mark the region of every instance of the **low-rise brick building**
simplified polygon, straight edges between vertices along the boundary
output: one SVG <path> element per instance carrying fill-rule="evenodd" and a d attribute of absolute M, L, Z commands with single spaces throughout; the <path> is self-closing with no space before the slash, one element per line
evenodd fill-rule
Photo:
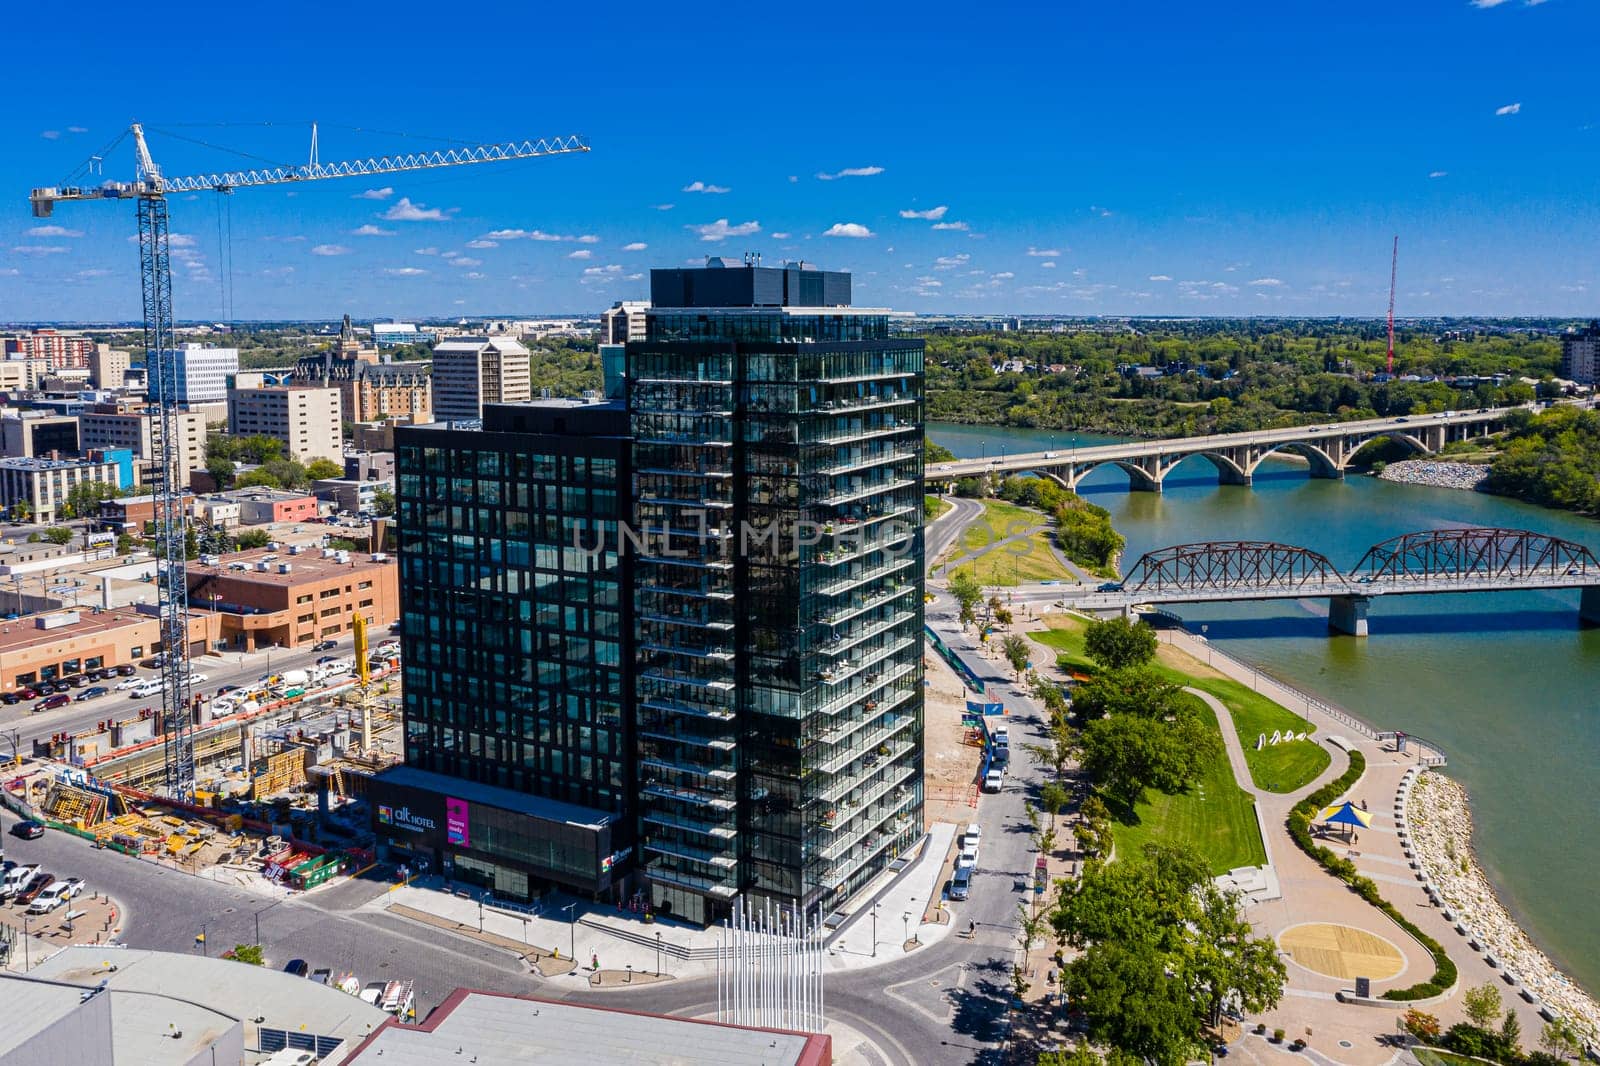
<path fill-rule="evenodd" d="M 386 626 L 399 620 L 397 565 L 392 556 L 354 552 L 290 550 L 278 552 L 259 550 L 228 555 L 213 566 L 191 561 L 187 568 L 191 611 L 220 615 L 221 637 L 229 649 L 247 651 L 266 646 L 301 647 L 350 633 L 357 612 L 371 625 Z"/>
<path fill-rule="evenodd" d="M 129 663 L 154 653 L 160 641 L 159 620 L 131 609 L 92 610 L 84 609 L 37 614 L 0 623 L 0 690 L 10 691 L 48 680 L 60 680 L 86 671 Z"/>

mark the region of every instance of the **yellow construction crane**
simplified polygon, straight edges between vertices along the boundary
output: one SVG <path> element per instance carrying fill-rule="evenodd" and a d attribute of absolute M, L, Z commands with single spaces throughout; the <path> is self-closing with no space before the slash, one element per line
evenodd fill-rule
<path fill-rule="evenodd" d="M 166 444 L 179 441 L 177 361 L 174 342 L 167 195 L 206 190 L 229 194 L 240 188 L 353 177 L 367 177 L 427 169 L 507 161 L 589 151 L 589 145 L 579 136 L 488 144 L 437 151 L 415 152 L 332 163 L 319 161 L 316 125 L 312 126 L 309 162 L 179 177 L 165 177 L 149 151 L 142 124 L 135 124 L 58 186 L 34 188 L 29 196 L 35 218 L 50 217 L 57 203 L 136 200 L 144 317 L 144 337 L 151 388 L 161 416 L 155 421 L 154 452 L 159 457 L 154 494 L 158 562 L 163 694 L 160 728 L 164 735 L 165 787 L 173 799 L 190 800 L 195 789 L 194 720 L 190 705 L 188 599 L 185 546 L 185 519 L 179 474 L 182 448 Z M 82 176 L 99 170 L 106 154 L 129 135 L 134 141 L 136 172 L 134 181 L 104 181 L 97 185 L 73 184 Z M 357 661 L 365 682 L 365 654 Z"/>

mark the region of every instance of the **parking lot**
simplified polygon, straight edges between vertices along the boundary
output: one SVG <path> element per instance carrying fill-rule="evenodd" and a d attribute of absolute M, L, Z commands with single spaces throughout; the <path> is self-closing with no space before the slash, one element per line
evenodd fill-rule
<path fill-rule="evenodd" d="M 120 932 L 121 915 L 116 903 L 64 868 L 59 870 L 40 863 L 7 858 L 0 868 L 0 965 L 23 972 L 42 958 L 67 944 L 102 943 L 115 939 Z M 20 839 L 14 827 L 6 842 L 8 847 Z"/>

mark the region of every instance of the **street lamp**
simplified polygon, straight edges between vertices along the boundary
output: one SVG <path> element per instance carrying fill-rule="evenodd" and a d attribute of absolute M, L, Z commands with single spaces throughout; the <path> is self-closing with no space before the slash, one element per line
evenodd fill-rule
<path fill-rule="evenodd" d="M 880 904 L 875 903 L 871 909 L 872 927 L 873 932 L 872 943 L 872 957 L 876 957 L 878 941 L 877 932 L 877 920 Z"/>
<path fill-rule="evenodd" d="M 479 933 L 483 934 L 484 914 L 484 903 L 481 897 L 478 900 L 478 919 Z"/>
<path fill-rule="evenodd" d="M 577 900 L 563 908 L 568 913 L 569 919 L 569 931 L 570 935 L 569 956 L 576 963 L 575 944 L 575 926 L 574 911 L 577 904 Z"/>
<path fill-rule="evenodd" d="M 662 939 L 662 933 L 658 930 L 655 934 L 656 944 L 656 975 L 659 979 L 661 975 L 661 961 Z"/>
<path fill-rule="evenodd" d="M 910 912 L 908 911 L 903 914 L 903 943 L 909 941 L 909 922 Z"/>
<path fill-rule="evenodd" d="M 25 928 L 24 935 L 24 953 L 25 957 L 24 972 L 28 972 L 30 968 L 29 953 L 29 947 L 31 918 L 25 914 L 24 919 Z"/>

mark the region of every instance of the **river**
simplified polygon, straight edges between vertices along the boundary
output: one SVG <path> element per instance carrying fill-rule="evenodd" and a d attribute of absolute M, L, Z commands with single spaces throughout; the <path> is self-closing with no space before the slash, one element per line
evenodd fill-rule
<path fill-rule="evenodd" d="M 1377 727 L 1401 729 L 1437 741 L 1449 756 L 1449 773 L 1469 789 L 1475 821 L 1477 853 L 1507 907 L 1539 945 L 1591 993 L 1600 993 L 1600 914 L 1589 894 L 1600 863 L 1600 628 L 1579 629 L 1574 591 L 1400 597 L 1372 604 L 1369 638 L 1328 637 L 1325 600 L 1178 607 L 1187 622 L 1233 655 L 1355 713 Z M 1092 473 L 1080 488 L 1085 498 L 1107 508 L 1128 542 L 1124 568 L 1149 549 L 1206 540 L 1271 540 L 1315 549 L 1347 570 L 1374 544 L 1401 533 L 1463 525 L 1523 528 L 1571 539 L 1600 551 L 1600 522 L 1488 495 L 1391 483 L 1360 475 L 1340 482 L 1309 479 L 1304 464 L 1271 460 L 1257 471 L 1254 487 L 1220 487 L 1210 461 L 1196 456 L 1169 474 L 1162 494 L 1129 492 L 1127 475 L 1109 465 Z M 1100 436 L 931 423 L 927 435 L 962 458 L 1068 448 L 1113 441 Z"/>

